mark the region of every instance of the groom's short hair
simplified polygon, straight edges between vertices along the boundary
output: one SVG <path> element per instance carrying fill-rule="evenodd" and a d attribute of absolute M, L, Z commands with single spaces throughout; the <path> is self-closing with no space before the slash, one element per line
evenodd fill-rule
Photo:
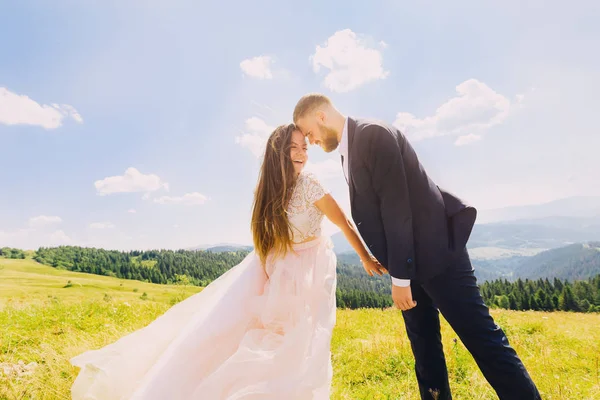
<path fill-rule="evenodd" d="M 303 96 L 298 102 L 294 110 L 293 117 L 293 122 L 297 123 L 298 120 L 316 109 L 316 108 L 325 104 L 330 105 L 332 104 L 329 98 L 323 94 L 317 93 L 310 93 Z"/>

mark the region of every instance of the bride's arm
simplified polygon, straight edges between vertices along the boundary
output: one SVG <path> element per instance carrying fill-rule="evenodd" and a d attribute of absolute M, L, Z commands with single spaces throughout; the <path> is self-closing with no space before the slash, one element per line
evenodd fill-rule
<path fill-rule="evenodd" d="M 314 203 L 332 223 L 339 227 L 348 241 L 359 256 L 363 266 L 369 275 L 373 276 L 373 272 L 379 275 L 388 271 L 370 254 L 362 241 L 353 224 L 347 217 L 333 197 L 329 194 L 326 194 Z"/>

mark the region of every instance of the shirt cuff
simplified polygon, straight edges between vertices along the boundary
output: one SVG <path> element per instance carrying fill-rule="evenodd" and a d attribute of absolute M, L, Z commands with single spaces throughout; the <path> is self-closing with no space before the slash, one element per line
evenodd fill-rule
<path fill-rule="evenodd" d="M 402 287 L 406 287 L 410 286 L 410 280 L 408 279 L 402 279 L 391 277 L 391 278 L 393 285 Z"/>

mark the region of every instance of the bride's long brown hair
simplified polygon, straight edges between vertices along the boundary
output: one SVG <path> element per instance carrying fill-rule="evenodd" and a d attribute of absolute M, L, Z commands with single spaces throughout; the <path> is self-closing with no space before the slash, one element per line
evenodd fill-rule
<path fill-rule="evenodd" d="M 254 197 L 251 226 L 255 251 L 264 267 L 268 256 L 272 251 L 273 257 L 284 256 L 290 248 L 292 243 L 291 229 L 286 210 L 292 194 L 296 179 L 290 153 L 292 140 L 292 134 L 296 129 L 294 124 L 278 126 L 270 136 L 267 143 L 263 161 L 260 171 L 257 186 Z"/>

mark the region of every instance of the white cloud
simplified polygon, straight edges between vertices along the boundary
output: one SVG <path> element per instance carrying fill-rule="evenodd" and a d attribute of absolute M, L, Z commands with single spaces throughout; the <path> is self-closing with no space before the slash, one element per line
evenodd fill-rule
<path fill-rule="evenodd" d="M 83 122 L 82 117 L 73 106 L 65 104 L 60 105 L 56 104 L 46 105 L 41 105 L 35 101 L 24 95 L 19 95 L 10 91 L 6 88 L 0 86 L 0 123 L 8 125 L 30 125 L 39 126 L 48 129 L 55 129 L 61 126 L 64 118 L 71 118 L 79 123 Z"/>
<path fill-rule="evenodd" d="M 268 138 L 275 128 L 268 125 L 261 119 L 257 117 L 251 117 L 245 121 L 246 129 L 250 133 L 245 133 L 235 138 L 236 143 L 248 148 L 256 157 L 262 156 L 264 152 Z"/>
<path fill-rule="evenodd" d="M 482 82 L 475 79 L 469 79 L 456 86 L 457 95 L 438 107 L 434 115 L 420 119 L 409 113 L 403 112 L 398 113 L 394 125 L 413 140 L 419 140 L 448 135 L 463 135 L 463 137 L 455 142 L 458 145 L 468 144 L 480 139 L 481 137 L 473 132 L 479 132 L 504 122 L 515 107 L 523 102 L 524 95 L 518 95 L 515 103 L 511 104 L 508 98 L 496 92 Z"/>
<path fill-rule="evenodd" d="M 137 211 L 134 209 L 129 209 L 128 212 L 129 213 L 135 214 Z"/>
<path fill-rule="evenodd" d="M 261 119 L 256 117 L 253 117 L 246 120 L 246 128 L 252 131 L 262 133 L 267 135 L 271 133 L 275 128 L 268 125 Z"/>
<path fill-rule="evenodd" d="M 374 47 L 370 47 L 367 39 L 358 35 L 348 28 L 334 33 L 322 46 L 317 46 L 314 54 L 310 56 L 314 72 L 318 73 L 322 67 L 329 70 L 324 79 L 324 86 L 335 92 L 348 92 L 374 80 L 384 79 L 390 74 L 382 66 L 382 54 L 380 50 Z M 378 44 L 382 49 L 387 47 L 384 41 Z"/>
<path fill-rule="evenodd" d="M 89 224 L 91 225 L 88 226 L 93 229 L 111 229 L 115 227 L 115 226 L 113 223 L 109 222 L 97 222 Z"/>
<path fill-rule="evenodd" d="M 63 231 L 61 230 L 57 230 L 59 231 L 56 231 L 50 235 L 49 244 L 51 246 L 68 244 L 72 242 L 71 238 Z"/>
<path fill-rule="evenodd" d="M 323 161 L 317 162 L 308 162 L 305 168 L 306 171 L 314 173 L 320 180 L 337 179 L 345 179 L 343 173 L 342 165 L 340 160 L 328 159 Z"/>
<path fill-rule="evenodd" d="M 42 247 L 56 246 L 70 244 L 74 241 L 62 230 L 57 230 L 50 234 L 34 229 L 21 229 L 11 232 L 6 232 L 0 231 L 0 240 L 1 246 L 6 246 L 24 249 L 35 249 Z"/>
<path fill-rule="evenodd" d="M 462 146 L 467 145 L 473 143 L 482 139 L 481 135 L 469 134 L 468 135 L 464 135 L 457 138 L 454 144 L 457 146 Z"/>
<path fill-rule="evenodd" d="M 103 195 L 118 193 L 149 192 L 156 191 L 163 188 L 168 191 L 169 188 L 167 183 L 161 180 L 157 175 L 151 174 L 144 175 L 135 168 L 131 167 L 125 171 L 124 175 L 107 177 L 94 183 L 98 194 Z"/>
<path fill-rule="evenodd" d="M 30 218 L 29 221 L 29 226 L 32 227 L 40 227 L 52 224 L 54 224 L 62 222 L 61 218 L 57 216 L 49 216 L 41 215 L 39 216 Z"/>
<path fill-rule="evenodd" d="M 154 199 L 155 203 L 163 204 L 180 205 L 186 205 L 190 206 L 197 205 L 201 205 L 205 203 L 208 199 L 207 197 L 197 192 L 189 193 L 182 196 L 163 196 L 159 198 Z"/>
<path fill-rule="evenodd" d="M 29 233 L 33 231 L 32 229 L 19 229 L 19 230 L 12 232 L 0 231 L 0 242 L 1 240 L 3 246 L 7 245 L 10 246 L 13 240 L 17 239 L 21 239 L 27 237 Z"/>
<path fill-rule="evenodd" d="M 271 66 L 274 60 L 269 56 L 265 56 L 263 55 L 244 60 L 240 63 L 240 67 L 245 74 L 251 77 L 259 79 L 272 79 L 273 75 L 271 70 Z"/>

